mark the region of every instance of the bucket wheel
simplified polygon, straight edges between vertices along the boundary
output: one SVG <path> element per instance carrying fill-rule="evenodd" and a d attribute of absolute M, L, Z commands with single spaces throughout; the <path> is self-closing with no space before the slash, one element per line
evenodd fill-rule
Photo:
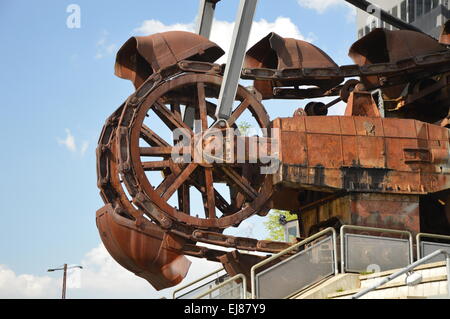
<path fill-rule="evenodd" d="M 205 146 L 209 130 L 216 122 L 215 113 L 222 79 L 219 75 L 186 73 L 167 80 L 153 90 L 138 103 L 127 103 L 119 122 L 118 144 L 120 169 L 125 184 L 134 204 L 145 212 L 148 217 L 165 228 L 171 228 L 175 222 L 201 229 L 222 230 L 231 226 L 237 226 L 245 219 L 257 213 L 263 215 L 267 213 L 266 204 L 272 194 L 271 179 L 266 175 L 261 175 L 257 164 L 224 163 L 211 165 L 201 156 L 200 162 L 194 158 L 195 151 L 188 155 L 182 154 L 184 161 L 174 160 L 173 154 L 180 152 L 184 140 L 199 141 Z M 255 124 L 263 137 L 267 137 L 270 121 L 267 113 L 262 105 L 252 93 L 240 86 L 238 89 L 232 114 L 224 126 L 236 129 L 239 121 L 244 118 Z M 195 150 L 197 146 L 190 143 L 188 148 Z M 194 123 L 188 119 L 189 114 L 193 115 Z"/>

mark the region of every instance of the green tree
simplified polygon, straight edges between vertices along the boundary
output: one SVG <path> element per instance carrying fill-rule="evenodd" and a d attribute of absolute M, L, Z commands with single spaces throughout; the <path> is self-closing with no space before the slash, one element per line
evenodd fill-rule
<path fill-rule="evenodd" d="M 281 225 L 279 221 L 281 216 L 283 215 L 286 217 L 286 221 L 298 220 L 298 216 L 287 211 L 276 210 L 272 210 L 267 217 L 267 219 L 264 224 L 269 233 L 269 236 L 267 240 L 280 241 L 285 241 L 285 234 L 283 225 Z"/>
<path fill-rule="evenodd" d="M 242 136 L 248 136 L 250 129 L 252 129 L 253 128 L 251 124 L 245 121 L 242 121 L 237 125 L 240 132 Z"/>

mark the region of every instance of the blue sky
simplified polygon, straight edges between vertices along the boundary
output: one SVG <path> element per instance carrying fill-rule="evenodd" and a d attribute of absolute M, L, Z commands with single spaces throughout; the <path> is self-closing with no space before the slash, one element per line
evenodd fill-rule
<path fill-rule="evenodd" d="M 113 69 L 116 52 L 127 39 L 136 34 L 143 34 L 145 20 L 159 21 L 165 28 L 178 24 L 188 28 L 194 23 L 198 8 L 198 0 L 173 0 L 169 1 L 151 0 L 108 1 L 102 0 L 43 0 L 39 1 L 1 0 L 0 5 L 0 38 L 2 42 L 0 79 L 2 98 L 1 106 L 3 123 L 0 127 L 2 151 L 0 166 L 3 170 L 0 186 L 1 201 L 0 264 L 17 278 L 24 273 L 38 279 L 45 277 L 47 267 L 96 259 L 88 254 L 99 246 L 100 240 L 95 224 L 95 211 L 103 205 L 96 186 L 95 147 L 104 121 L 133 90 L 131 83 L 113 76 Z M 339 64 L 348 64 L 347 52 L 356 35 L 354 13 L 340 0 L 317 1 L 305 0 L 260 0 L 255 21 L 265 20 L 269 26 L 281 17 L 289 19 L 287 25 L 325 51 Z M 272 119 L 281 116 L 291 116 L 296 108 L 303 106 L 305 102 L 291 101 L 282 103 L 270 102 L 266 104 Z M 234 22 L 238 0 L 224 0 L 218 4 L 216 19 L 223 22 Z M 81 29 L 70 29 L 66 27 L 67 7 L 72 2 L 81 7 Z M 90 291 L 79 291 L 77 297 L 121 297 L 120 293 L 94 289 Z M 259 224 L 254 231 L 263 237 L 264 230 Z M 4 287 L 0 286 L 0 297 L 5 296 L 1 291 Z M 57 273 L 49 279 L 59 278 Z M 37 297 L 54 297 L 46 294 Z"/>

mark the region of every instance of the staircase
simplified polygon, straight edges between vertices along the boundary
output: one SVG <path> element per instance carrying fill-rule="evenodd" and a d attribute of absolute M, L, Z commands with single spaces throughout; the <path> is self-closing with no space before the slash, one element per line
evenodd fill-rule
<path fill-rule="evenodd" d="M 421 283 L 415 286 L 408 286 L 405 284 L 406 274 L 395 279 L 362 297 L 361 299 L 423 299 L 444 298 L 447 294 L 447 271 L 445 262 L 438 262 L 419 266 L 413 271 L 422 275 L 422 279 Z M 296 299 L 315 299 L 319 298 L 332 299 L 348 299 L 358 292 L 365 288 L 372 286 L 384 278 L 398 271 L 398 269 L 367 275 L 344 274 L 330 279 L 313 288 L 294 297 Z M 323 293 L 326 292 L 326 297 Z"/>

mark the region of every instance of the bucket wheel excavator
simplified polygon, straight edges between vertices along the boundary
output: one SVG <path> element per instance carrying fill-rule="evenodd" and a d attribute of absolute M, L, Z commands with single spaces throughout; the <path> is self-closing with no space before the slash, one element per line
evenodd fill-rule
<path fill-rule="evenodd" d="M 271 209 L 287 210 L 298 214 L 302 237 L 308 237 L 326 227 L 338 227 L 345 224 L 408 230 L 412 232 L 450 233 L 450 157 L 449 153 L 450 55 L 447 24 L 439 41 L 385 13 L 390 23 L 401 30 L 376 29 L 352 45 L 349 53 L 355 65 L 339 66 L 324 52 L 312 44 L 271 33 L 246 52 L 246 48 L 257 0 L 242 0 L 227 64 L 215 63 L 225 52 L 208 39 L 214 11 L 219 0 L 202 0 L 200 8 L 200 18 L 197 33 L 175 31 L 130 38 L 117 53 L 115 75 L 132 82 L 136 90 L 106 121 L 100 136 L 97 151 L 98 186 L 105 206 L 96 212 L 96 222 L 104 245 L 115 260 L 125 268 L 146 280 L 157 290 L 175 286 L 186 277 L 190 265 L 189 256 L 220 262 L 230 274 L 249 273 L 250 267 L 266 257 L 251 252 L 276 253 L 289 247 L 290 243 L 269 241 L 226 235 L 223 230 L 237 226 L 253 215 L 266 216 Z M 263 102 L 276 99 L 316 100 L 293 112 L 293 117 L 271 120 Z M 328 116 L 328 109 L 342 100 L 346 105 L 345 116 Z M 237 125 L 243 120 L 253 123 L 256 136 L 247 136 Z M 244 87 L 238 84 L 240 79 L 253 80 L 253 87 Z M 368 1 L 347 1 L 364 10 Z M 320 101 L 322 97 L 335 97 L 328 105 Z M 233 248 L 231 253 L 219 247 Z"/>

